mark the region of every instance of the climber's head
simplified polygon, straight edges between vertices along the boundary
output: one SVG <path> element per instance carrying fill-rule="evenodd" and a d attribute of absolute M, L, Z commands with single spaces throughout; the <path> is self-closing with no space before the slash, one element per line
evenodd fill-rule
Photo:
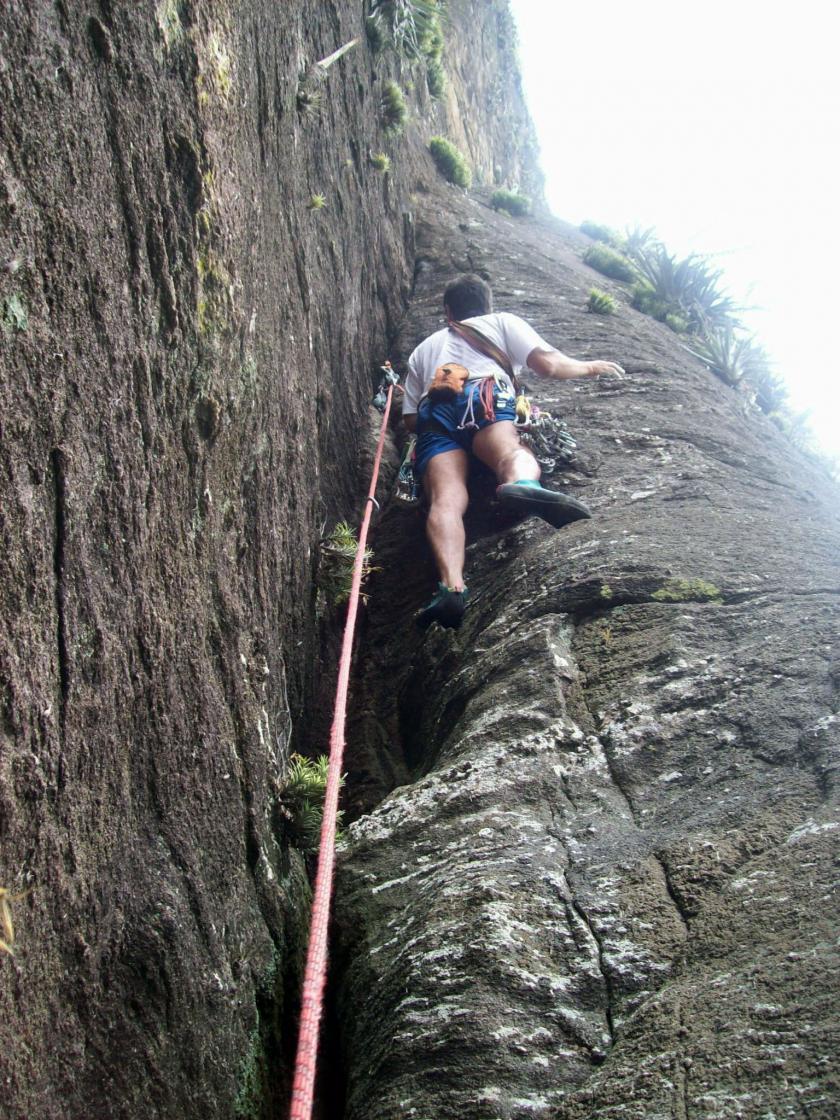
<path fill-rule="evenodd" d="M 443 301 L 447 316 L 458 321 L 475 316 L 487 314 L 492 311 L 492 291 L 489 285 L 477 274 L 461 274 L 445 288 Z"/>

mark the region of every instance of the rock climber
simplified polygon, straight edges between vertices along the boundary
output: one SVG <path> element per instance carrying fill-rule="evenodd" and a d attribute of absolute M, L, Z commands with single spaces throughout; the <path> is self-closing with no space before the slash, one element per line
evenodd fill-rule
<path fill-rule="evenodd" d="M 538 375 L 558 380 L 624 373 L 619 364 L 608 361 L 579 361 L 564 355 L 544 341 L 526 321 L 510 313 L 492 313 L 492 288 L 476 274 L 463 274 L 447 285 L 442 301 L 449 325 L 426 338 L 409 356 L 402 417 L 409 432 L 417 433 L 415 469 L 429 502 L 427 533 L 440 578 L 439 589 L 428 606 L 416 616 L 421 628 L 436 622 L 453 629 L 461 625 L 468 594 L 464 585 L 465 535 L 463 520 L 468 504 L 467 479 L 471 454 L 490 468 L 498 479 L 497 497 L 503 505 L 539 516 L 556 528 L 592 514 L 580 501 L 540 486 L 540 467 L 531 451 L 521 444 L 515 422 L 515 389 L 510 375 L 526 366 Z"/>

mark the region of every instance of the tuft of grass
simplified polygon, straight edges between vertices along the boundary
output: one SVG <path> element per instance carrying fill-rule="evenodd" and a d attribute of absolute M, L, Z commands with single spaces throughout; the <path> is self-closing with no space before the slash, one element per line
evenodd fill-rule
<path fill-rule="evenodd" d="M 598 243 L 587 248 L 582 257 L 584 263 L 612 279 L 631 283 L 637 279 L 637 274 L 629 261 L 616 251 L 602 244 Z"/>
<path fill-rule="evenodd" d="M 373 167 L 384 174 L 388 173 L 390 169 L 390 158 L 384 153 L 377 153 L 370 156 L 370 162 Z"/>
<path fill-rule="evenodd" d="M 529 197 L 516 192 L 503 189 L 499 189 L 493 192 L 490 199 L 490 204 L 493 209 L 504 211 L 513 217 L 524 217 L 530 213 L 531 201 Z"/>
<path fill-rule="evenodd" d="M 439 171 L 448 181 L 467 189 L 471 186 L 472 176 L 465 158 L 454 144 L 442 137 L 433 137 L 429 143 L 430 151 Z"/>
<path fill-rule="evenodd" d="M 311 211 L 316 211 L 326 207 L 326 200 L 325 196 L 313 194 L 310 198 L 306 205 L 306 208 Z"/>
<path fill-rule="evenodd" d="M 428 90 L 431 97 L 435 99 L 442 99 L 446 90 L 446 79 L 443 67 L 440 62 L 432 62 L 427 67 L 426 74 Z"/>
<path fill-rule="evenodd" d="M 588 220 L 581 223 L 579 227 L 580 231 L 594 240 L 607 244 L 611 244 L 616 240 L 617 234 L 610 227 Z"/>
<path fill-rule="evenodd" d="M 597 314 L 608 315 L 617 315 L 618 307 L 616 300 L 610 295 L 594 287 L 590 289 L 587 305 L 589 311 Z"/>
<path fill-rule="evenodd" d="M 671 303 L 659 297 L 651 286 L 645 282 L 634 285 L 631 301 L 631 306 L 635 309 L 647 314 L 666 325 L 677 334 L 689 334 L 690 323 L 688 317 L 678 303 Z"/>
<path fill-rule="evenodd" d="M 293 753 L 287 775 L 279 790 L 278 799 L 284 811 L 291 837 L 296 846 L 307 852 L 316 852 L 319 845 L 329 767 L 329 758 L 323 755 L 315 761 Z M 337 831 L 340 831 L 341 810 L 338 814 Z M 339 781 L 343 787 L 344 779 L 343 775 Z"/>
<path fill-rule="evenodd" d="M 384 83 L 382 98 L 380 118 L 386 132 L 393 135 L 401 135 L 408 117 L 408 110 L 403 91 L 399 85 L 391 79 Z"/>
<path fill-rule="evenodd" d="M 351 591 L 358 544 L 353 528 L 345 520 L 337 524 L 330 534 L 321 541 L 319 546 L 321 555 L 318 573 L 319 590 L 325 599 L 335 605 L 340 605 L 348 599 Z M 371 570 L 370 562 L 374 553 L 367 548 L 364 555 L 363 568 L 363 580 Z"/>

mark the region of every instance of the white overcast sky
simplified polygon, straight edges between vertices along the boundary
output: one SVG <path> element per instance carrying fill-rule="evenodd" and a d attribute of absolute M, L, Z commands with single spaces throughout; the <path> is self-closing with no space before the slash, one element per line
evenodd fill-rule
<path fill-rule="evenodd" d="M 840 454 L 840 344 L 838 340 L 840 249 L 838 202 L 838 7 L 827 3 L 776 4 L 712 0 L 690 5 L 650 0 L 555 5 L 545 0 L 510 0 L 519 29 L 526 94 L 541 144 L 549 204 L 557 216 L 576 224 L 587 218 L 618 228 L 652 225 L 671 252 L 713 254 L 732 294 L 762 308 L 743 316 L 790 383 L 793 407 L 812 410 L 811 423 L 824 450 Z"/>

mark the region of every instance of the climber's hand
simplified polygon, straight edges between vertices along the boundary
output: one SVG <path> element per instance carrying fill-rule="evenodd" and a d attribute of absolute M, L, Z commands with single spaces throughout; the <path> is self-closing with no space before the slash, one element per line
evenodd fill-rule
<path fill-rule="evenodd" d="M 586 377 L 598 377 L 602 375 L 612 376 L 621 379 L 624 375 L 625 371 L 619 364 L 609 361 L 595 361 L 586 363 L 587 367 Z"/>

